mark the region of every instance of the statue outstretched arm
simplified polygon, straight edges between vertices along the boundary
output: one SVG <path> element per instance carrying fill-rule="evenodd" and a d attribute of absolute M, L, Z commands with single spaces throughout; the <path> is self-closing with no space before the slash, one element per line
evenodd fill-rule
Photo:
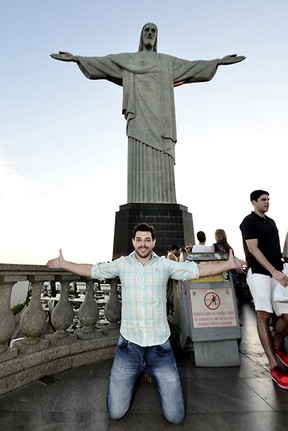
<path fill-rule="evenodd" d="M 236 63 L 243 61 L 246 57 L 244 56 L 237 56 L 237 54 L 234 54 L 226 56 L 221 59 L 219 59 L 218 65 L 228 65 Z"/>
<path fill-rule="evenodd" d="M 57 60 L 65 61 L 70 62 L 74 62 L 78 63 L 78 58 L 72 54 L 68 52 L 59 51 L 59 53 L 55 53 L 51 54 L 51 57 Z"/>

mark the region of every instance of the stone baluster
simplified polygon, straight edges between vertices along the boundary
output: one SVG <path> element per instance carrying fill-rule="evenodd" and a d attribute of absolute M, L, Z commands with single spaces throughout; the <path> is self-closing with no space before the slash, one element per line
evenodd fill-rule
<path fill-rule="evenodd" d="M 44 329 L 46 325 L 46 314 L 42 306 L 41 301 L 41 294 L 42 286 L 43 282 L 33 276 L 30 280 L 32 289 L 32 293 L 31 298 L 27 307 L 23 312 L 21 317 L 20 324 L 20 329 L 24 336 L 23 340 L 16 341 L 14 344 L 18 349 L 20 353 L 32 353 L 43 350 L 48 348 L 49 344 L 45 339 L 41 338 L 43 334 Z"/>
<path fill-rule="evenodd" d="M 109 332 L 114 331 L 118 331 L 119 329 L 119 322 L 121 319 L 121 303 L 119 300 L 117 291 L 118 279 L 112 279 L 108 281 L 110 285 L 110 293 L 109 298 L 105 306 L 104 312 L 106 318 L 109 322 L 108 329 Z"/>
<path fill-rule="evenodd" d="M 46 337 L 49 341 L 51 345 L 58 345 L 69 344 L 73 342 L 77 341 L 77 335 L 68 332 L 67 329 L 72 325 L 74 316 L 74 312 L 71 304 L 69 300 L 69 280 L 61 280 L 61 289 L 59 302 L 57 303 L 55 307 L 52 311 L 51 317 L 51 321 L 52 325 L 56 332 L 53 334 L 48 334 Z"/>
<path fill-rule="evenodd" d="M 13 313 L 10 308 L 11 293 L 14 282 L 6 282 L 0 281 L 0 362 L 12 359 L 18 355 L 18 350 L 15 348 L 7 348 L 7 344 L 14 331 L 16 323 L 15 322 L 15 317 Z"/>
<path fill-rule="evenodd" d="M 78 338 L 83 339 L 91 339 L 97 337 L 102 337 L 102 330 L 96 330 L 95 326 L 98 318 L 99 312 L 98 305 L 94 298 L 94 281 L 92 280 L 86 284 L 86 292 L 84 301 L 81 305 L 78 312 L 78 317 L 81 324 L 80 328 L 77 332 Z"/>

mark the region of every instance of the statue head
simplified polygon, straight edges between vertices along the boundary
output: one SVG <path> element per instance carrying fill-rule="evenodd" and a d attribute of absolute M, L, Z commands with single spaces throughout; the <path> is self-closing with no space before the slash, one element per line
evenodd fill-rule
<path fill-rule="evenodd" d="M 157 48 L 158 30 L 156 25 L 152 23 L 146 23 L 143 27 L 141 31 L 139 47 L 138 51 L 149 50 L 156 52 L 157 52 Z"/>

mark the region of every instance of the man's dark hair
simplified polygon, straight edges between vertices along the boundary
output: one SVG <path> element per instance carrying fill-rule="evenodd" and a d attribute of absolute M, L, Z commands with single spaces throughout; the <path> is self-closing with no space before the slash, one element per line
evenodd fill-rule
<path fill-rule="evenodd" d="M 137 232 L 137 231 L 146 232 L 150 232 L 151 234 L 152 240 L 156 239 L 155 238 L 155 234 L 154 227 L 145 223 L 139 223 L 141 224 L 137 224 L 134 228 L 133 236 L 134 240 Z"/>
<path fill-rule="evenodd" d="M 179 251 L 180 247 L 178 245 L 174 244 L 172 245 L 170 250 L 175 250 Z"/>
<path fill-rule="evenodd" d="M 199 242 L 203 242 L 206 241 L 206 236 L 204 232 L 203 231 L 199 231 L 198 233 L 197 231 L 197 238 Z"/>
<path fill-rule="evenodd" d="M 254 191 L 250 194 L 250 199 L 251 203 L 253 201 L 257 201 L 260 197 L 261 196 L 265 194 L 268 195 L 270 194 L 266 191 L 262 190 L 256 190 Z"/>

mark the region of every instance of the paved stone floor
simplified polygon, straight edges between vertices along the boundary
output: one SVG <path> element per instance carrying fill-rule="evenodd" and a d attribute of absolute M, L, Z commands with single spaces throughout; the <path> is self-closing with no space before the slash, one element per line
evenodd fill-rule
<path fill-rule="evenodd" d="M 177 358 L 187 404 L 187 413 L 185 421 L 180 426 L 169 424 L 161 414 L 154 385 L 150 383 L 141 383 L 130 411 L 124 418 L 118 421 L 108 420 L 105 405 L 108 378 L 112 361 L 108 361 L 63 372 L 45 380 L 39 381 L 0 397 L 0 429 L 4 431 L 41 431 L 93 431 L 160 431 L 165 430 L 220 431 L 285 431 L 288 426 L 288 391 L 280 390 L 271 380 L 266 358 L 260 345 L 255 326 L 255 313 L 252 304 L 247 302 L 240 306 L 240 317 L 243 324 L 240 347 L 241 355 L 241 367 L 205 368 L 194 367 L 190 354 L 179 354 Z"/>

